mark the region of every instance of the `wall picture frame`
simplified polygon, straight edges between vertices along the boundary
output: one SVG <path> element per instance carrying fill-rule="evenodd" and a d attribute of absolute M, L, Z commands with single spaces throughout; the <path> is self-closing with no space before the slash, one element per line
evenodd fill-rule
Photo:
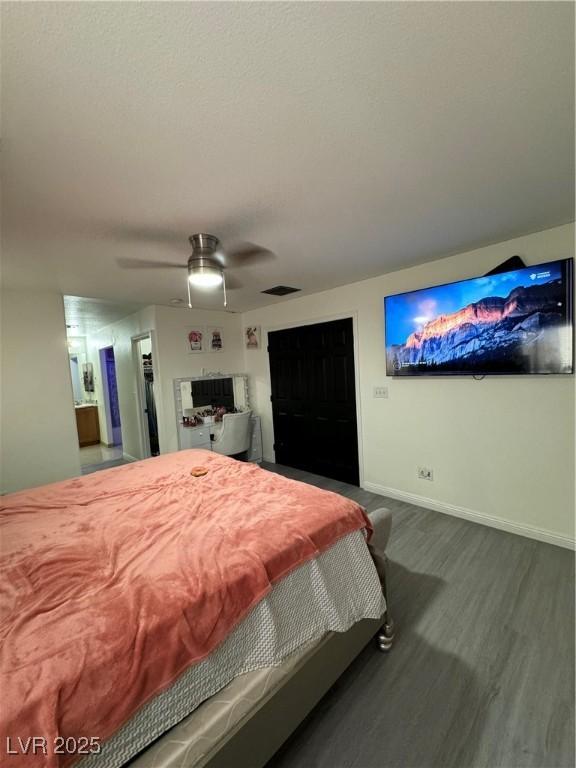
<path fill-rule="evenodd" d="M 260 326 L 248 326 L 244 328 L 245 344 L 245 348 L 251 350 L 259 350 L 261 347 L 261 331 Z"/>
<path fill-rule="evenodd" d="M 82 368 L 83 388 L 86 393 L 94 393 L 95 389 L 94 376 L 93 364 L 89 362 L 82 364 Z"/>
<path fill-rule="evenodd" d="M 188 352 L 192 354 L 204 353 L 206 344 L 204 327 L 200 326 L 196 326 L 193 328 L 188 329 L 187 334 Z"/>
<path fill-rule="evenodd" d="M 206 337 L 207 350 L 211 352 L 222 352 L 224 349 L 224 335 L 222 327 L 208 327 Z"/>

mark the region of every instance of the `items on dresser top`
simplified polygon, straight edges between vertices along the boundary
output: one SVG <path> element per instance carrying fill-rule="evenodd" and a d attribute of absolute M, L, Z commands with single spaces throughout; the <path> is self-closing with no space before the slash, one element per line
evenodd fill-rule
<path fill-rule="evenodd" d="M 224 406 L 219 406 L 214 408 L 212 407 L 206 409 L 184 408 L 182 422 L 183 426 L 188 427 L 194 427 L 204 425 L 210 425 L 216 423 L 222 422 L 223 417 L 228 414 L 236 414 L 242 412 L 234 407 L 228 408 Z"/>

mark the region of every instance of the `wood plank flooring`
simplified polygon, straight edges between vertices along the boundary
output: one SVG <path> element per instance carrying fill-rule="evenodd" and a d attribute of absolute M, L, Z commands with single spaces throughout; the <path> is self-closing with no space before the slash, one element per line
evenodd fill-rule
<path fill-rule="evenodd" d="M 390 606 L 398 628 L 394 649 L 385 657 L 372 645 L 366 648 L 266 768 L 562 768 L 574 765 L 574 552 L 389 499 L 351 486 L 278 465 L 264 464 L 264 468 L 352 497 L 369 510 L 385 505 L 393 511 L 393 529 L 390 547 Z"/>

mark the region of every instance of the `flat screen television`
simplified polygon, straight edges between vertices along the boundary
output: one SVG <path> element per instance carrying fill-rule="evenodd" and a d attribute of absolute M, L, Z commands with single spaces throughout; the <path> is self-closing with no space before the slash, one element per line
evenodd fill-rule
<path fill-rule="evenodd" d="M 573 259 L 566 259 L 386 297 L 384 302 L 387 374 L 393 376 L 445 375 L 571 374 L 574 370 Z"/>

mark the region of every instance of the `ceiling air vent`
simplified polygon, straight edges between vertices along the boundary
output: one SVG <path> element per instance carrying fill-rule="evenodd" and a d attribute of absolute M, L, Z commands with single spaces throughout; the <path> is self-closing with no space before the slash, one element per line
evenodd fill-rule
<path fill-rule="evenodd" d="M 301 289 L 291 287 L 287 286 L 280 285 L 261 291 L 261 293 L 276 296 L 285 296 L 285 295 L 300 291 Z"/>

